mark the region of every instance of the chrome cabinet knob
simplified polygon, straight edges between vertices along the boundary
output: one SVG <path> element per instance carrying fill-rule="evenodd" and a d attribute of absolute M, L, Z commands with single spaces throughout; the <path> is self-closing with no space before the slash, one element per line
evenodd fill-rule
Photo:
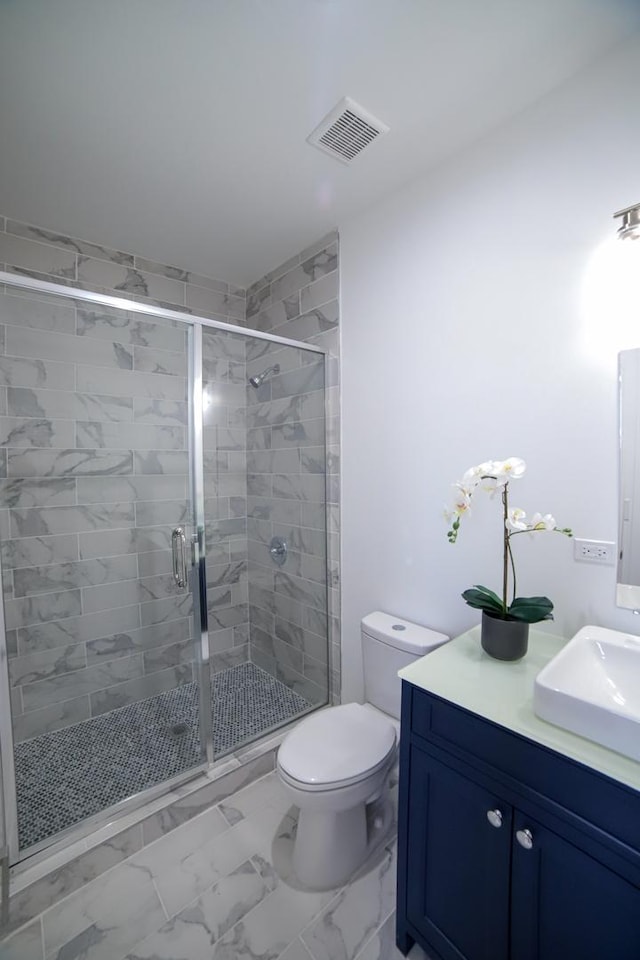
<path fill-rule="evenodd" d="M 503 818 L 502 812 L 498 809 L 489 809 L 486 815 L 488 820 L 492 827 L 497 829 L 502 826 Z"/>
<path fill-rule="evenodd" d="M 516 838 L 518 842 L 523 848 L 527 850 L 531 850 L 533 846 L 533 835 L 529 829 L 525 829 L 523 830 L 518 830 L 516 833 Z"/>

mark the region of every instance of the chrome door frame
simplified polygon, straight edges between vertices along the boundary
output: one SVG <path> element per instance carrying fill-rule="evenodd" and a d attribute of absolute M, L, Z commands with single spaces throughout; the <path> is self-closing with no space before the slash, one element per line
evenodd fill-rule
<path fill-rule="evenodd" d="M 164 319 L 175 320 L 187 325 L 190 339 L 188 382 L 191 388 L 189 430 L 192 452 L 189 459 L 192 505 L 196 531 L 193 544 L 192 592 L 194 599 L 194 633 L 199 649 L 200 732 L 203 749 L 203 762 L 172 779 L 146 789 L 22 851 L 19 849 L 14 749 L 3 593 L 0 589 L 0 784 L 5 824 L 5 841 L 12 865 L 29 859 L 46 849 L 79 840 L 116 819 L 167 793 L 209 769 L 214 760 L 212 722 L 205 695 L 210 697 L 210 652 L 207 626 L 202 404 L 202 328 L 207 327 L 248 338 L 259 339 L 325 356 L 325 396 L 327 391 L 326 370 L 328 358 L 326 349 L 305 342 L 273 335 L 242 326 L 141 302 L 80 289 L 72 285 L 44 281 L 0 270 L 0 285 L 64 297 Z M 327 577 L 327 603 L 329 598 L 329 585 Z M 328 537 L 328 523 L 324 532 Z"/>

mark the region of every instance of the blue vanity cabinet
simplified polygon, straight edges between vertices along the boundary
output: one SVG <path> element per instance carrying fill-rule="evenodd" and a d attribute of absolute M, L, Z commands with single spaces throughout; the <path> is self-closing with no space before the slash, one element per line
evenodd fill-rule
<path fill-rule="evenodd" d="M 479 716 L 404 682 L 400 771 L 397 944 L 404 954 L 416 940 L 434 960 L 640 960 L 640 796 L 636 791 Z"/>

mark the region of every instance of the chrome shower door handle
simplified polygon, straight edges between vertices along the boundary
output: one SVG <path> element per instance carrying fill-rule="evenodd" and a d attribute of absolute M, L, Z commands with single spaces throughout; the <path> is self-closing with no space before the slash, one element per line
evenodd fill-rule
<path fill-rule="evenodd" d="M 179 587 L 187 587 L 186 537 L 183 527 L 176 527 L 172 532 L 172 569 L 174 580 Z"/>

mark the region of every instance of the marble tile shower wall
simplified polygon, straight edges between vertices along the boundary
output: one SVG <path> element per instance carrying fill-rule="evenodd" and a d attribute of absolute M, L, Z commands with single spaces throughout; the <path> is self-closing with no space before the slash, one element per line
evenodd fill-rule
<path fill-rule="evenodd" d="M 257 391 L 247 386 L 247 447 L 250 658 L 315 703 L 324 699 L 328 658 L 333 702 L 340 699 L 339 468 L 339 254 L 337 234 L 331 234 L 252 285 L 247 291 L 247 327 L 325 347 L 328 354 L 326 392 L 323 399 L 324 365 L 315 354 L 256 340 L 247 343 L 247 377 L 253 376 L 272 364 L 280 364 L 279 374 L 270 377 Z M 270 567 L 266 548 L 272 535 L 284 536 L 290 547 L 289 559 L 280 572 Z M 329 624 L 326 619 L 325 576 L 329 593 Z M 324 504 L 325 492 L 328 497 L 328 527 L 326 531 Z"/>
<path fill-rule="evenodd" d="M 223 281 L 198 275 L 176 267 L 162 264 L 117 250 L 100 246 L 19 222 L 0 216 L 0 266 L 8 272 L 164 307 L 242 325 L 245 319 L 245 291 Z"/>
<path fill-rule="evenodd" d="M 191 598 L 174 587 L 170 574 L 169 534 L 172 526 L 185 520 L 188 470 L 186 447 L 186 341 L 182 326 L 128 312 L 97 308 L 70 297 L 64 301 L 7 287 L 0 295 L 0 529 L 15 733 L 19 741 L 81 720 L 192 680 Z M 7 270 L 73 286 L 103 287 L 106 292 L 137 300 L 161 299 L 164 305 L 208 314 L 236 324 L 244 315 L 243 291 L 166 267 L 0 218 L 0 265 Z M 246 494 L 230 451 L 209 455 L 207 467 L 211 634 L 214 670 L 248 659 L 246 540 L 230 523 L 231 514 L 242 512 Z M 238 358 L 238 338 L 223 333 L 205 354 L 205 375 L 210 391 L 217 391 L 216 416 L 222 441 L 244 418 L 244 373 L 244 354 Z"/>

